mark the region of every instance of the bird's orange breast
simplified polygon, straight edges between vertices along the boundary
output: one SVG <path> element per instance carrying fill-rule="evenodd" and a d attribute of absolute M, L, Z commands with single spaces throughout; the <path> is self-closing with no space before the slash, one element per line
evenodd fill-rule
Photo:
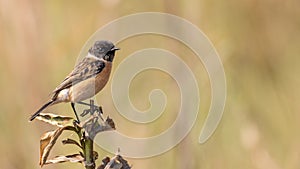
<path fill-rule="evenodd" d="M 112 66 L 112 63 L 110 62 L 105 62 L 105 66 L 100 73 L 96 75 L 97 76 L 85 80 L 71 87 L 69 91 L 69 97 L 71 102 L 77 102 L 82 101 L 88 99 L 92 97 L 104 88 L 104 87 L 107 83 L 109 79 Z"/>

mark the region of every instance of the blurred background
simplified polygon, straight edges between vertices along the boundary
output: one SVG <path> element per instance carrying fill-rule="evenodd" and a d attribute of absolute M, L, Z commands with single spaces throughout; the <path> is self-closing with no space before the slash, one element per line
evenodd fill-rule
<path fill-rule="evenodd" d="M 194 24 L 205 33 L 215 46 L 222 60 L 226 72 L 228 94 L 223 118 L 214 135 L 204 144 L 198 144 L 198 137 L 209 109 L 211 96 L 208 76 L 202 64 L 192 52 L 174 39 L 155 35 L 147 35 L 132 37 L 116 44 L 123 49 L 116 54 L 114 70 L 120 62 L 136 50 L 152 47 L 170 50 L 183 59 L 193 71 L 199 83 L 201 100 L 199 116 L 196 123 L 187 137 L 170 151 L 154 157 L 143 159 L 126 158 L 134 168 L 148 169 L 152 168 L 225 169 L 267 169 L 295 169 L 300 167 L 300 119 L 299 108 L 300 38 L 300 1 L 294 0 L 240 0 L 217 1 L 213 0 L 191 0 L 187 1 L 179 0 L 128 1 L 114 0 L 80 1 L 76 2 L 69 0 L 62 1 L 56 0 L 49 1 L 27 0 L 0 0 L 0 109 L 0 163 L 2 169 L 26 169 L 39 168 L 39 136 L 54 127 L 36 121 L 29 123 L 27 118 L 49 98 L 49 94 L 73 68 L 80 50 L 88 38 L 97 30 L 114 19 L 139 12 L 166 12 L 186 19 Z M 152 69 L 139 74 L 132 82 L 129 93 L 133 103 L 137 108 L 143 110 L 149 107 L 148 95 L 153 88 L 161 88 L 169 98 L 166 110 L 158 120 L 149 124 L 138 124 L 128 121 L 118 114 L 113 105 L 110 94 L 111 81 L 97 97 L 107 115 L 113 118 L 117 125 L 117 130 L 132 137 L 141 137 L 152 136 L 162 132 L 170 126 L 176 117 L 180 101 L 180 93 L 174 80 L 167 74 Z M 63 146 L 59 141 L 50 156 L 78 152 L 71 146 Z M 69 104 L 61 104 L 48 109 L 47 111 L 72 116 L 72 112 Z M 83 168 L 81 164 L 66 163 L 44 166 L 49 169 L 72 168 L 76 169 Z M 103 157 L 111 154 L 96 146 L 101 158 L 95 163 L 100 164 Z M 72 133 L 64 133 L 65 137 L 72 137 Z"/>

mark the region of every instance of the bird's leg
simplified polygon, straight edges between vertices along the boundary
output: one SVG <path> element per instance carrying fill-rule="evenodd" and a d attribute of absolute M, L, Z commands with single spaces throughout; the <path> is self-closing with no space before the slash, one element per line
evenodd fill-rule
<path fill-rule="evenodd" d="M 80 102 L 76 102 L 76 103 L 89 106 L 91 105 L 88 103 L 83 102 L 79 101 Z"/>
<path fill-rule="evenodd" d="M 80 121 L 75 109 L 75 103 L 71 102 L 71 106 L 75 114 L 77 120 L 76 120 L 79 125 L 80 123 Z"/>

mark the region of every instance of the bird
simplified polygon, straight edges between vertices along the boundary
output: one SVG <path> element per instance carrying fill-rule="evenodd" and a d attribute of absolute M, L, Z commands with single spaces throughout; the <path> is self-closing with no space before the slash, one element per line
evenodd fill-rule
<path fill-rule="evenodd" d="M 51 99 L 49 100 L 34 113 L 29 119 L 29 122 L 33 120 L 44 110 L 48 107 L 56 104 L 65 102 L 66 103 L 70 102 L 78 122 L 79 122 L 78 116 L 75 110 L 75 103 L 82 103 L 82 101 L 88 99 L 92 97 L 102 90 L 107 83 L 109 79 L 115 54 L 115 51 L 120 50 L 112 42 L 105 40 L 95 41 L 92 47 L 88 51 L 86 56 L 78 63 L 67 77 L 55 88 L 51 94 Z"/>

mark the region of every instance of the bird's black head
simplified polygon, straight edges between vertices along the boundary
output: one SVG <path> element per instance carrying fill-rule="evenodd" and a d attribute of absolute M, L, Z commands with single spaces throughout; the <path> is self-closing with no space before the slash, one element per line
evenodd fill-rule
<path fill-rule="evenodd" d="M 117 50 L 119 50 L 119 48 L 115 47 L 113 43 L 109 41 L 96 41 L 92 47 L 90 48 L 88 52 L 93 55 L 97 57 L 98 58 L 103 58 L 104 60 L 112 62 L 114 58 L 115 52 Z"/>

